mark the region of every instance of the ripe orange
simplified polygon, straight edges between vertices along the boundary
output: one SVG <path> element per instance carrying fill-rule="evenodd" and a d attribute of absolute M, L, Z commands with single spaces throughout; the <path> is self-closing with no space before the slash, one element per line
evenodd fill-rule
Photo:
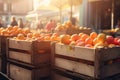
<path fill-rule="evenodd" d="M 90 36 L 86 34 L 83 34 L 80 39 L 82 39 L 84 41 Z"/>
<path fill-rule="evenodd" d="M 92 39 L 88 37 L 85 41 L 85 44 L 91 44 L 92 46 L 93 43 L 93 39 Z"/>
<path fill-rule="evenodd" d="M 81 36 L 85 33 L 80 33 L 78 34 L 81 39 Z"/>
<path fill-rule="evenodd" d="M 98 42 L 98 38 L 95 38 L 93 41 L 93 45 L 97 44 Z"/>
<path fill-rule="evenodd" d="M 29 33 L 30 33 L 30 29 L 26 28 L 23 30 L 23 32 L 25 35 Z"/>
<path fill-rule="evenodd" d="M 58 38 L 59 34 L 57 33 L 53 33 L 52 36 L 57 36 Z"/>
<path fill-rule="evenodd" d="M 40 37 L 40 33 L 33 33 L 33 37 Z"/>
<path fill-rule="evenodd" d="M 18 40 L 25 40 L 25 36 L 22 34 L 18 34 L 17 37 Z"/>
<path fill-rule="evenodd" d="M 49 41 L 50 41 L 51 36 L 50 38 L 50 36 L 46 36 L 45 35 L 44 40 Z"/>
<path fill-rule="evenodd" d="M 104 43 L 106 40 L 106 34 L 102 33 L 100 33 L 100 35 L 99 33 L 97 37 L 98 39 L 99 44 L 100 43 Z"/>
<path fill-rule="evenodd" d="M 96 38 L 98 34 L 96 32 L 92 32 L 91 34 L 90 32 L 90 38 L 95 39 Z"/>
<path fill-rule="evenodd" d="M 89 48 L 93 48 L 94 47 L 90 44 L 85 44 L 85 47 Z"/>
<path fill-rule="evenodd" d="M 71 40 L 74 41 L 78 40 L 79 38 L 78 34 L 74 34 L 72 35 L 71 36 Z"/>
<path fill-rule="evenodd" d="M 76 43 L 76 46 L 85 46 L 85 42 L 78 42 L 80 43 Z"/>
<path fill-rule="evenodd" d="M 27 36 L 27 38 L 32 38 L 33 36 L 32 37 L 33 34 L 32 33 L 28 33 Z"/>
<path fill-rule="evenodd" d="M 61 43 L 65 44 L 69 44 L 71 42 L 70 37 L 71 39 L 70 35 L 64 35 L 66 34 L 62 35 L 61 34 L 60 39 Z"/>
<path fill-rule="evenodd" d="M 51 36 L 50 39 L 52 41 L 59 41 L 59 37 L 55 36 Z"/>

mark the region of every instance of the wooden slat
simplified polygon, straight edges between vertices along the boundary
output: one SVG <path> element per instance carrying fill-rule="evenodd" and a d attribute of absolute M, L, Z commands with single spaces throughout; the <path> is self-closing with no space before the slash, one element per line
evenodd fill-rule
<path fill-rule="evenodd" d="M 9 51 L 9 58 L 17 60 L 28 63 L 32 63 L 31 60 L 31 55 L 26 53 L 24 53 L 13 51 Z"/>
<path fill-rule="evenodd" d="M 94 77 L 94 68 L 96 67 L 89 65 L 85 64 L 73 61 L 61 58 L 55 58 L 55 66 L 68 70 L 79 73 L 90 76 Z"/>
<path fill-rule="evenodd" d="M 66 56 L 61 55 L 57 54 L 55 54 L 56 59 L 57 57 L 60 58 L 61 58 L 73 61 L 82 63 L 94 66 L 94 62 L 92 61 L 90 61 L 78 58 Z"/>
<path fill-rule="evenodd" d="M 24 41 L 20 40 L 9 39 L 9 48 L 13 48 L 23 50 L 31 51 L 32 42 L 28 41 Z"/>
<path fill-rule="evenodd" d="M 78 58 L 87 60 L 91 61 L 95 61 L 95 49 L 88 48 L 80 47 L 72 47 L 68 45 L 58 44 L 56 44 L 55 47 L 55 54 L 65 55 L 63 56 L 67 55 L 66 56 Z"/>

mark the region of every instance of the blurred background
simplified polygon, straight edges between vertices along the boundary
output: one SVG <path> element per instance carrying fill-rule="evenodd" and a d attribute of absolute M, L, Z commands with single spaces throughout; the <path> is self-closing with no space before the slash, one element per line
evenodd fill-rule
<path fill-rule="evenodd" d="M 77 25 L 90 27 L 91 28 L 96 31 L 99 31 L 105 29 L 109 29 L 114 28 L 114 27 L 117 23 L 117 21 L 120 17 L 120 9 L 119 11 L 120 4 L 120 0 L 0 0 L 0 17 L 3 21 L 6 28 L 9 23 L 10 23 L 10 18 L 11 16 L 15 16 L 18 20 L 18 18 L 22 18 L 25 23 L 30 23 L 30 28 L 36 28 L 36 26 L 34 26 L 38 20 L 42 20 L 44 25 L 45 24 L 49 21 L 47 20 L 53 19 L 57 21 L 55 22 L 59 22 L 62 23 L 70 19 L 70 18 L 74 18 L 77 19 Z"/>

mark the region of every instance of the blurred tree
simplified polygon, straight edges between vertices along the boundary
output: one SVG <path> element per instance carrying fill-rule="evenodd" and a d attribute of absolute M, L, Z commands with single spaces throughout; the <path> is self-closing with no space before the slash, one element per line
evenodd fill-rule
<path fill-rule="evenodd" d="M 70 19 L 72 19 L 72 16 L 73 6 L 78 5 L 80 5 L 82 2 L 82 0 L 51 0 L 51 3 L 49 4 L 56 6 L 60 11 L 60 20 L 61 22 L 62 10 L 62 9 L 67 7 L 70 6 Z"/>

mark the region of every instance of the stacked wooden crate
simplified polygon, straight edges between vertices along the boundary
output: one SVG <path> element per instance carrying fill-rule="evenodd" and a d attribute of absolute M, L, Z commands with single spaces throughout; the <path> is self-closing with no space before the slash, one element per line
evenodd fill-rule
<path fill-rule="evenodd" d="M 0 36 L 0 71 L 6 74 L 6 65 L 7 61 L 6 56 L 6 41 L 8 37 L 11 37 L 9 36 Z"/>
<path fill-rule="evenodd" d="M 52 49 L 52 59 L 53 57 L 52 63 L 54 68 L 61 69 L 67 72 L 69 72 L 73 74 L 88 76 L 89 78 L 87 79 L 101 79 L 109 77 L 120 73 L 120 61 L 119 63 L 120 57 L 120 47 L 106 48 L 108 49 L 102 48 L 97 49 L 81 47 L 65 45 L 57 43 L 55 43 L 53 47 L 51 47 L 55 49 Z"/>
<path fill-rule="evenodd" d="M 8 76 L 15 80 L 43 80 L 47 78 L 49 78 L 50 74 L 50 52 L 51 54 L 50 47 L 50 41 L 40 41 L 42 42 L 34 41 L 25 41 L 12 39 L 8 39 L 7 58 L 8 58 L 7 66 L 8 70 Z"/>

